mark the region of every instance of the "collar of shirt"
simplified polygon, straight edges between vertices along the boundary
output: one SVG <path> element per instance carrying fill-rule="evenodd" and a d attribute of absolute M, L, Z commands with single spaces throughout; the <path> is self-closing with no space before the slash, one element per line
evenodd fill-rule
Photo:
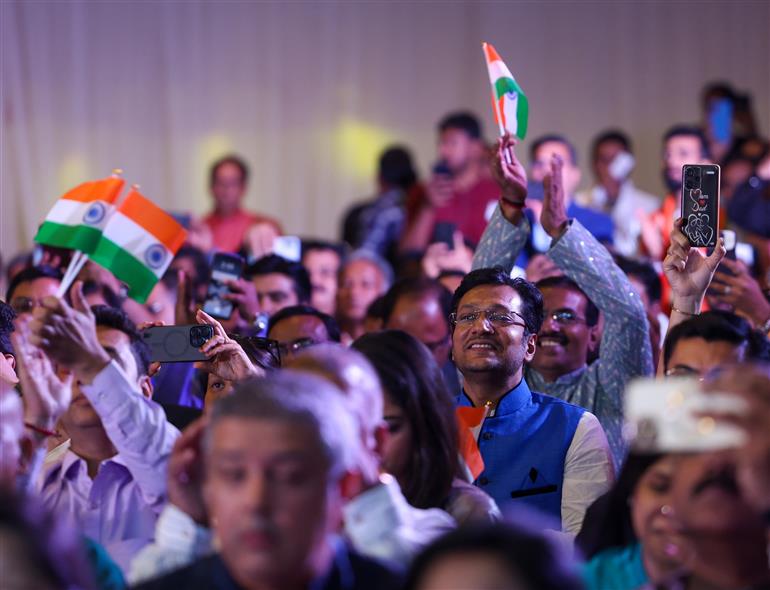
<path fill-rule="evenodd" d="M 81 469 L 85 469 L 86 461 L 70 450 L 66 450 L 68 451 L 63 455 L 60 466 L 51 470 L 46 478 L 46 484 L 50 483 L 55 474 L 60 472 L 63 479 L 73 480 L 77 477 Z M 118 454 L 103 461 L 100 466 L 110 462 L 114 463 L 126 468 L 125 464 Z"/>
<path fill-rule="evenodd" d="M 503 395 L 495 405 L 494 410 L 489 416 L 496 416 L 513 414 L 518 411 L 527 403 L 532 399 L 531 391 L 525 379 L 523 377 L 518 385 Z M 466 407 L 475 405 L 463 389 L 457 400 L 457 405 Z"/>

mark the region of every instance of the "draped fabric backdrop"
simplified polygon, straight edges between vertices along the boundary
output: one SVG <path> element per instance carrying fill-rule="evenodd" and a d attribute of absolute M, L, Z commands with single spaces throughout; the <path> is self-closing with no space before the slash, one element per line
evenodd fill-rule
<path fill-rule="evenodd" d="M 480 44 L 483 39 L 495 45 L 531 99 L 530 136 L 559 131 L 574 140 L 582 157 L 584 187 L 590 182 L 586 156 L 592 134 L 610 126 L 623 128 L 634 137 L 638 163 L 634 180 L 645 189 L 660 195 L 660 136 L 670 124 L 699 120 L 699 91 L 705 82 L 721 78 L 752 94 L 761 129 L 767 136 L 770 116 L 770 1 L 673 1 L 349 2 L 106 1 L 0 2 L 2 29 L 2 148 L 0 200 L 0 251 L 6 260 L 21 248 L 29 248 L 36 227 L 58 194 L 83 180 L 107 176 L 114 167 L 124 168 L 126 179 L 168 210 L 208 210 L 207 169 L 212 160 L 230 151 L 244 155 L 253 168 L 246 207 L 278 217 L 289 233 L 336 237 L 340 215 L 351 202 L 372 193 L 377 153 L 394 141 L 411 146 L 422 174 L 427 174 L 434 159 L 435 122 L 450 109 L 469 108 L 482 116 L 489 140 L 494 137 L 489 88 Z"/>

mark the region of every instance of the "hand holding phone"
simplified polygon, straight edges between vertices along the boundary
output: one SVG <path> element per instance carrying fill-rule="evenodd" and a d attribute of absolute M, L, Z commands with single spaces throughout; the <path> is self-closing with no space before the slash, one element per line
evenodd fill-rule
<path fill-rule="evenodd" d="M 151 352 L 151 361 L 164 363 L 173 362 L 191 362 L 207 360 L 207 356 L 199 350 L 202 346 L 214 336 L 214 328 L 209 325 L 196 324 L 184 326 L 154 326 L 147 328 L 142 332 L 145 342 L 149 345 Z"/>
<path fill-rule="evenodd" d="M 212 268 L 206 298 L 203 305 L 203 310 L 212 317 L 222 319 L 230 319 L 234 308 L 234 303 L 226 297 L 231 293 L 226 281 L 235 281 L 241 278 L 244 265 L 243 259 L 235 254 L 221 253 L 215 253 L 212 263 Z"/>

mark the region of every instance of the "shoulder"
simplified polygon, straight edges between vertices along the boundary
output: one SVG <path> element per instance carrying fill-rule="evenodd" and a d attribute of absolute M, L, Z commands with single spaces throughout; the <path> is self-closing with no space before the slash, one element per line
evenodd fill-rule
<path fill-rule="evenodd" d="M 402 587 L 403 579 L 403 573 L 378 561 L 349 550 L 348 557 L 354 580 L 354 588 L 365 588 L 368 590 L 383 590 Z"/>
<path fill-rule="evenodd" d="M 217 580 L 221 577 L 229 578 L 229 577 L 218 555 L 213 555 L 199 560 L 188 566 L 174 571 L 134 587 L 134 590 L 178 590 L 183 588 L 187 590 L 200 590 L 218 587 Z"/>

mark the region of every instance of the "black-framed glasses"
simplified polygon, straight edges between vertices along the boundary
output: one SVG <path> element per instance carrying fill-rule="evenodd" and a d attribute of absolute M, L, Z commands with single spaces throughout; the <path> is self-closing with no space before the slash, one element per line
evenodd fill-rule
<path fill-rule="evenodd" d="M 522 316 L 516 312 L 511 310 L 506 311 L 500 310 L 475 310 L 458 313 L 451 313 L 449 319 L 453 326 L 458 326 L 462 328 L 467 328 L 474 324 L 482 315 L 492 326 L 500 328 L 507 327 L 513 325 L 518 325 L 526 329 L 526 322 Z"/>
<path fill-rule="evenodd" d="M 233 338 L 243 349 L 252 361 L 264 368 L 280 368 L 282 359 L 280 345 L 278 341 L 273 339 L 255 336 L 233 336 Z"/>
<path fill-rule="evenodd" d="M 288 343 L 278 343 L 281 358 L 286 358 L 291 355 L 295 354 L 304 349 L 319 344 L 316 340 L 308 337 L 304 338 L 301 338 Z"/>
<path fill-rule="evenodd" d="M 586 319 L 578 316 L 574 311 L 565 309 L 563 310 L 559 310 L 552 312 L 548 312 L 544 314 L 544 319 L 549 319 L 561 325 L 572 325 L 578 323 L 585 323 Z"/>

